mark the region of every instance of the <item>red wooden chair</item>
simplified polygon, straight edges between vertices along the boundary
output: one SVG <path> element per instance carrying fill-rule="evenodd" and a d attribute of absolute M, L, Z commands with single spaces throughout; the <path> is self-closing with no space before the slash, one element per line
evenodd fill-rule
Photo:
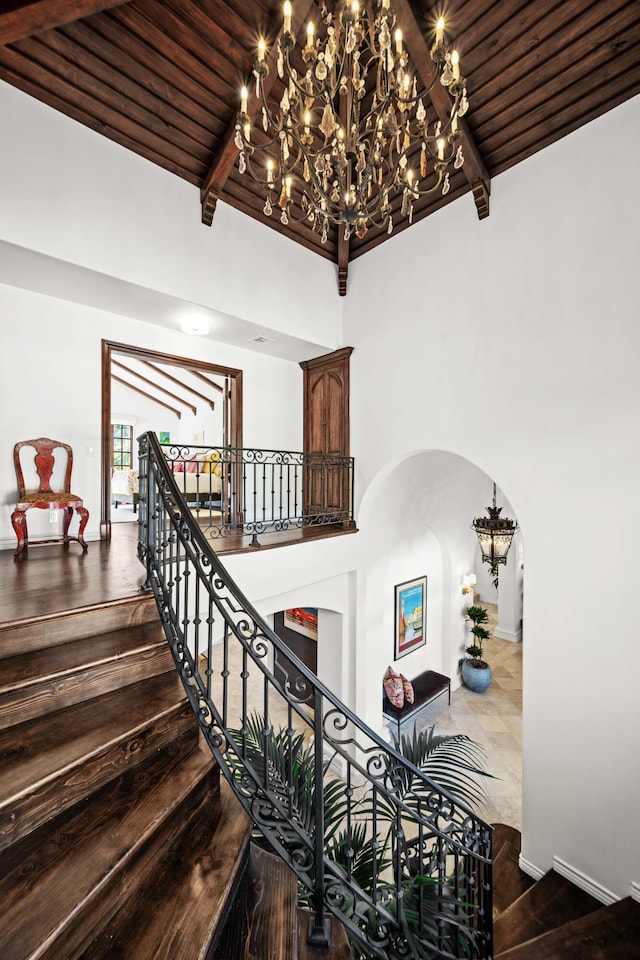
<path fill-rule="evenodd" d="M 20 442 L 14 445 L 14 463 L 18 485 L 18 501 L 11 517 L 11 521 L 18 540 L 18 546 L 14 553 L 15 558 L 28 546 L 28 535 L 26 511 L 32 508 L 45 509 L 64 509 L 63 536 L 59 537 L 32 541 L 32 544 L 78 541 L 85 552 L 88 548 L 83 536 L 84 530 L 89 518 L 89 512 L 84 506 L 81 498 L 70 492 L 70 485 L 73 460 L 72 448 L 67 444 L 46 438 L 40 438 Z M 39 479 L 39 486 L 37 490 L 26 490 L 20 452 L 25 446 L 34 448 L 34 460 L 35 470 Z M 64 471 L 64 482 L 61 489 L 51 490 L 51 480 L 55 464 L 54 450 L 66 451 L 66 467 Z M 78 514 L 80 521 L 77 537 L 69 536 L 68 532 L 74 509 Z"/>

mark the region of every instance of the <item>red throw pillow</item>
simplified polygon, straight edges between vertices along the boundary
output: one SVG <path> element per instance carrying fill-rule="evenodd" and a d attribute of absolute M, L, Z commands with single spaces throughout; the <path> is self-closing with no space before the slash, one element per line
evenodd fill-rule
<path fill-rule="evenodd" d="M 414 691 L 412 683 L 402 674 L 400 674 L 400 678 L 402 682 L 404 698 L 409 705 L 414 703 Z"/>
<path fill-rule="evenodd" d="M 393 706 L 400 708 L 404 707 L 405 698 L 402 680 L 400 676 L 389 666 L 386 671 L 383 680 L 384 691 L 387 697 Z"/>

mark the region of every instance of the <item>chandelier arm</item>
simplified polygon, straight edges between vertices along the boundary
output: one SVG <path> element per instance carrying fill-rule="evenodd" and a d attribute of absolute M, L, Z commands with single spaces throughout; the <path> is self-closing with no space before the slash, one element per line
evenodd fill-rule
<path fill-rule="evenodd" d="M 328 225 L 346 224 L 345 237 L 353 231 L 361 238 L 370 225 L 392 224 L 393 204 L 402 197 L 401 215 L 411 218 L 413 200 L 435 193 L 440 187 L 445 195 L 450 187 L 448 167 L 458 170 L 464 162 L 458 125 L 467 109 L 465 82 L 457 69 L 452 76 L 449 54 L 441 34 L 429 52 L 433 67 L 426 72 L 426 43 L 418 71 L 398 34 L 394 50 L 390 32 L 397 22 L 394 10 L 365 1 L 361 14 L 344 0 L 330 13 L 322 3 L 322 16 L 326 29 L 324 38 L 313 41 L 313 29 L 302 53 L 305 72 L 300 75 L 291 63 L 295 40 L 290 31 L 279 40 L 278 62 L 285 85 L 279 112 L 270 110 L 264 87 L 264 71 L 257 62 L 254 71 L 266 135 L 263 143 L 250 144 L 246 106 L 240 118 L 238 142 L 244 145 L 242 164 L 254 180 L 269 191 L 264 212 L 271 214 L 272 192 L 278 186 L 282 222 L 309 220 L 325 242 Z M 443 78 L 443 69 L 447 74 L 444 91 L 439 91 L 436 105 L 434 89 Z M 429 131 L 429 115 L 435 107 L 438 120 L 431 135 Z M 257 150 L 264 151 L 269 160 L 264 168 L 257 161 Z M 409 162 L 419 159 L 422 179 Z M 302 210 L 302 220 L 295 216 L 294 209 Z M 323 123 L 315 114 L 322 109 Z M 420 93 L 413 93 L 419 81 Z M 315 124 L 307 111 L 313 111 Z"/>
<path fill-rule="evenodd" d="M 296 89 L 302 97 L 307 98 L 312 96 L 314 100 L 324 99 L 326 92 L 321 92 L 319 88 L 315 93 L 316 87 L 313 78 L 313 72 L 311 69 L 311 82 L 314 88 L 314 93 L 310 94 L 301 84 L 298 79 L 297 70 L 291 64 L 289 54 L 289 50 L 284 51 L 284 58 L 287 69 L 287 79 Z M 337 95 L 339 85 L 337 82 L 330 90 L 331 100 Z M 303 76 L 308 77 L 309 70 Z"/>
<path fill-rule="evenodd" d="M 262 77 L 259 77 L 258 82 L 258 98 L 261 103 L 261 113 L 263 110 L 266 112 L 268 123 L 279 132 L 280 126 L 282 122 L 282 114 L 280 114 L 280 121 L 276 122 L 274 116 L 269 108 L 267 99 L 264 90 L 262 79 Z"/>

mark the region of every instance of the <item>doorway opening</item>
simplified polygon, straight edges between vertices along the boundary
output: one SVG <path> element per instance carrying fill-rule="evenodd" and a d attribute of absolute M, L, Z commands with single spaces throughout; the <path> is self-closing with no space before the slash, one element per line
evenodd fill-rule
<path fill-rule="evenodd" d="M 130 519 L 136 519 L 137 499 L 137 435 L 153 429 L 163 441 L 191 445 L 214 444 L 218 446 L 242 447 L 242 371 L 203 360 L 183 357 L 112 341 L 102 340 L 102 429 L 101 452 L 102 476 L 101 537 L 110 540 L 112 518 L 118 519 L 126 508 Z"/>

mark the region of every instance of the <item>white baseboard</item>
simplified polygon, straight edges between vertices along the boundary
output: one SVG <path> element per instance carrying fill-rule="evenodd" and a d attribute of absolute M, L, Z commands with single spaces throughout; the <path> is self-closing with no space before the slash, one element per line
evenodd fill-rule
<path fill-rule="evenodd" d="M 536 881 L 543 877 L 546 872 L 527 860 L 520 853 L 519 858 L 519 866 L 521 870 Z"/>
<path fill-rule="evenodd" d="M 15 551 L 17 545 L 17 541 L 15 535 L 13 536 L 0 538 L 0 551 L 7 550 Z M 101 539 L 99 531 L 94 531 L 88 534 L 85 530 L 85 542 L 96 542 Z M 58 536 L 57 532 L 54 536 Z"/>
<path fill-rule="evenodd" d="M 514 632 L 501 629 L 495 629 L 493 632 L 493 636 L 499 639 L 503 639 L 512 642 L 522 642 L 522 635 L 521 631 Z"/>
<path fill-rule="evenodd" d="M 631 883 L 631 888 L 630 892 L 631 898 L 637 902 L 640 902 L 640 882 L 635 882 L 635 881 Z"/>
<path fill-rule="evenodd" d="M 615 902 L 620 898 L 595 881 L 567 863 L 558 857 L 553 857 L 553 869 L 562 876 L 576 886 L 605 905 L 609 905 Z"/>

